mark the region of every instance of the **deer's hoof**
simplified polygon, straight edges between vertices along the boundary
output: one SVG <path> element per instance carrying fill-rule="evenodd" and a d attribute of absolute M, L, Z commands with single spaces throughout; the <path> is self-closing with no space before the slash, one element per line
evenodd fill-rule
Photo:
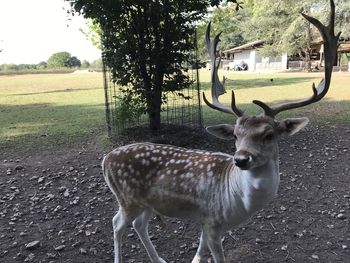
<path fill-rule="evenodd" d="M 191 262 L 192 263 L 200 263 L 204 261 L 202 259 L 201 261 L 201 257 L 197 255 L 195 255 L 195 256 Z"/>

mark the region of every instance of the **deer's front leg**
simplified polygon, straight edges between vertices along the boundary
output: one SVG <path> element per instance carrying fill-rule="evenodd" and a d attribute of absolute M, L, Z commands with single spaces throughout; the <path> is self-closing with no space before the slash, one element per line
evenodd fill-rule
<path fill-rule="evenodd" d="M 201 263 L 203 259 L 204 255 L 208 249 L 208 245 L 202 230 L 199 246 L 196 253 L 196 254 L 191 263 Z"/>
<path fill-rule="evenodd" d="M 226 263 L 225 259 L 222 244 L 221 236 L 221 232 L 218 228 L 206 227 L 208 228 L 203 228 L 203 234 L 205 235 L 205 239 L 214 259 L 214 263 Z"/>

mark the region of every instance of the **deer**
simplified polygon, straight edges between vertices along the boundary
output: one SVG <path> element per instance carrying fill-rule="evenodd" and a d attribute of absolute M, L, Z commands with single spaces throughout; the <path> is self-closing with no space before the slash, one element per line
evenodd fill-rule
<path fill-rule="evenodd" d="M 166 263 L 164 259 L 159 256 L 148 234 L 149 219 L 154 215 L 191 219 L 201 226 L 199 246 L 191 263 L 202 263 L 205 255 L 209 249 L 216 263 L 226 263 L 222 243 L 222 235 L 229 229 L 240 226 L 274 198 L 277 193 L 280 184 L 278 140 L 282 135 L 294 135 L 308 124 L 309 119 L 304 117 L 277 120 L 276 116 L 281 112 L 306 106 L 321 100 L 329 90 L 333 66 L 336 59 L 339 35 L 334 35 L 334 24 L 335 8 L 333 0 L 330 0 L 330 17 L 328 26 L 323 25 L 319 20 L 305 14 L 301 15 L 319 30 L 324 41 L 325 65 L 325 75 L 317 87 L 312 86 L 313 95 L 305 99 L 270 106 L 259 100 L 251 101 L 264 111 L 258 115 L 246 115 L 236 104 L 233 90 L 231 106 L 223 105 L 218 98 L 225 93 L 224 83 L 220 82 L 218 75 L 217 50 L 220 34 L 216 35 L 214 39 L 210 39 L 210 22 L 206 32 L 206 42 L 212 65 L 211 76 L 211 87 L 212 103 L 203 95 L 204 102 L 211 108 L 237 117 L 235 124 L 221 124 L 206 127 L 207 132 L 221 139 L 233 141 L 236 149 L 233 155 L 217 152 L 182 148 L 170 145 L 150 143 L 150 142 L 130 144 L 116 148 L 104 157 L 102 167 L 105 181 L 119 203 L 119 210 L 112 220 L 114 240 L 114 263 L 122 263 L 122 237 L 128 225 L 132 223 L 152 263 Z"/>

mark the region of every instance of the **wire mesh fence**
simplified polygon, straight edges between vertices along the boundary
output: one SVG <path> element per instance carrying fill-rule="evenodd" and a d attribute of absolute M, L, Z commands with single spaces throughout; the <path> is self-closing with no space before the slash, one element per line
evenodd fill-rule
<path fill-rule="evenodd" d="M 191 76 L 192 82 L 191 86 L 180 91 L 172 92 L 166 92 L 165 95 L 167 103 L 162 105 L 161 120 L 162 125 L 171 125 L 197 127 L 202 127 L 201 109 L 200 100 L 199 98 L 200 86 L 198 82 L 198 70 L 194 69 L 188 72 Z M 137 126 L 144 126 L 148 129 L 149 121 L 149 117 L 146 113 L 136 114 L 132 114 L 133 109 L 131 108 L 127 109 L 129 112 L 127 116 L 123 117 L 124 106 L 121 105 L 126 103 L 122 101 L 122 92 L 120 87 L 111 80 L 108 68 L 104 72 L 104 79 L 106 106 L 106 115 L 107 125 L 110 136 L 117 136 L 127 129 Z"/>

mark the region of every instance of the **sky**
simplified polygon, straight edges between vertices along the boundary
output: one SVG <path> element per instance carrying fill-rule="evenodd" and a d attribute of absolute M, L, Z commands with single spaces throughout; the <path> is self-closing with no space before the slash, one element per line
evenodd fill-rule
<path fill-rule="evenodd" d="M 42 61 L 46 61 L 53 54 L 57 52 L 66 51 L 75 56 L 82 61 L 87 60 L 90 62 L 101 57 L 101 51 L 94 47 L 79 29 L 87 29 L 84 18 L 76 16 L 72 17 L 63 8 L 69 8 L 69 4 L 61 0 L 0 0 L 0 51 L 0 65 L 5 63 L 24 64 L 36 64 Z"/>

